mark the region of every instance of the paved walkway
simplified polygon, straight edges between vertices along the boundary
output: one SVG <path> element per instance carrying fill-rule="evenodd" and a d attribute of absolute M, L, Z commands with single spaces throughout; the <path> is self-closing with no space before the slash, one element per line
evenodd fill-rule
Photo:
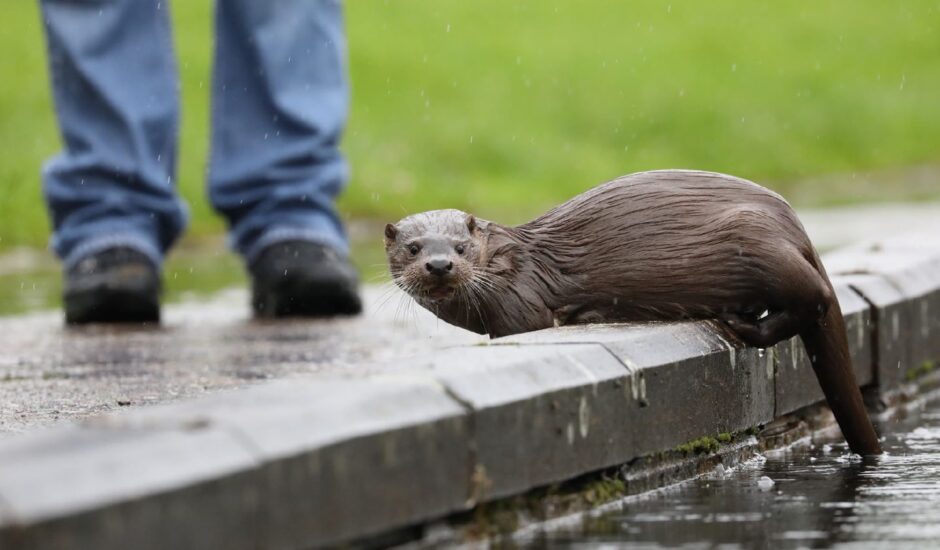
<path fill-rule="evenodd" d="M 63 328 L 59 312 L 0 318 L 0 437 L 65 418 L 82 416 L 118 408 L 164 401 L 276 378 L 347 372 L 351 368 L 432 349 L 481 341 L 485 338 L 447 325 L 409 301 L 397 290 L 370 286 L 365 292 L 366 313 L 358 318 L 314 321 L 257 322 L 249 319 L 246 292 L 227 290 L 207 301 L 195 301 L 166 307 L 163 326 L 148 328 L 96 327 L 76 329 Z"/>
<path fill-rule="evenodd" d="M 832 209 L 799 210 L 799 215 L 808 233 L 817 247 L 823 251 L 857 242 L 899 236 L 913 232 L 926 235 L 940 235 L 940 203 L 927 203 L 925 204 L 889 204 L 860 206 Z M 936 184 L 940 188 L 940 180 Z"/>

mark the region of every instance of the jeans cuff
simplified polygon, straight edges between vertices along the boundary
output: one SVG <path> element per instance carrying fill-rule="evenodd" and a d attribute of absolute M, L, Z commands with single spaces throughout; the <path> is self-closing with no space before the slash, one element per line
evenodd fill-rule
<path fill-rule="evenodd" d="M 317 243 L 328 247 L 344 257 L 348 257 L 349 247 L 345 239 L 337 235 L 332 235 L 319 230 L 304 228 L 279 228 L 268 231 L 249 248 L 244 253 L 245 262 L 250 265 L 261 253 L 265 249 L 274 244 L 285 241 L 304 241 Z"/>
<path fill-rule="evenodd" d="M 68 270 L 83 259 L 89 256 L 113 247 L 125 247 L 133 249 L 145 255 L 159 269 L 162 264 L 163 256 L 155 244 L 145 237 L 130 233 L 117 234 L 91 239 L 76 246 L 63 259 L 64 268 Z"/>

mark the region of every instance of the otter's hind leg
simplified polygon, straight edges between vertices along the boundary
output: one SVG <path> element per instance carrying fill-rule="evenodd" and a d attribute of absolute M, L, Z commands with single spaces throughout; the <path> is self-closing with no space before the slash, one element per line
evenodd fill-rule
<path fill-rule="evenodd" d="M 825 279 L 806 257 L 794 248 L 787 253 L 780 254 L 779 259 L 765 276 L 774 284 L 770 284 L 763 299 L 767 304 L 778 304 L 770 307 L 769 314 L 762 318 L 743 312 L 732 312 L 723 314 L 721 318 L 748 345 L 759 347 L 768 347 L 799 334 L 807 323 L 813 323 L 823 315 L 834 298 Z"/>
<path fill-rule="evenodd" d="M 800 319 L 789 310 L 770 312 L 767 316 L 759 319 L 735 313 L 727 313 L 722 316 L 722 320 L 749 346 L 764 348 L 772 346 L 778 342 L 793 337 L 798 333 Z"/>

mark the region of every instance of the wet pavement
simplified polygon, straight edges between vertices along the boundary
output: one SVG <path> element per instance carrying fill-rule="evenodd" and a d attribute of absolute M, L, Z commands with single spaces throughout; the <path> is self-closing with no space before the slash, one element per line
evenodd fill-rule
<path fill-rule="evenodd" d="M 155 403 L 279 378 L 356 372 L 366 365 L 446 346 L 479 342 L 485 338 L 438 321 L 389 285 L 365 289 L 366 312 L 358 317 L 327 320 L 261 322 L 250 319 L 246 292 L 234 290 L 224 291 L 208 299 L 191 299 L 164 308 L 164 321 L 161 326 L 65 328 L 58 311 L 0 318 L 0 437 L 68 418 L 77 418 L 113 409 Z"/>
<path fill-rule="evenodd" d="M 825 251 L 859 242 L 899 236 L 915 231 L 920 234 L 933 235 L 940 235 L 940 204 L 927 202 L 920 204 L 877 204 L 825 209 L 800 209 L 798 214 L 803 225 L 816 247 L 821 251 Z"/>
<path fill-rule="evenodd" d="M 580 548 L 608 548 L 626 546 L 633 548 L 777 548 L 854 547 L 940 548 L 940 400 L 881 424 L 886 454 L 872 463 L 864 463 L 856 456 L 846 454 L 845 446 L 834 440 L 819 440 L 813 445 L 767 455 L 766 461 L 757 461 L 731 470 L 718 472 L 689 482 L 636 497 L 608 507 L 608 511 L 556 531 L 537 534 L 525 542 L 527 546 L 574 545 Z"/>

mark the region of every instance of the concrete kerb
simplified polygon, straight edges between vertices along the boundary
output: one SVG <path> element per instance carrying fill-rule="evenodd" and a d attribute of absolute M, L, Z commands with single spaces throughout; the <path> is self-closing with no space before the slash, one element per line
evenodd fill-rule
<path fill-rule="evenodd" d="M 602 345 L 621 361 L 636 381 L 641 405 L 631 416 L 631 430 L 635 430 L 633 453 L 624 457 L 623 461 L 646 454 L 667 450 L 701 436 L 748 429 L 770 421 L 774 411 L 773 353 L 743 347 L 737 340 L 710 323 L 674 323 L 640 324 L 627 327 L 620 325 L 593 325 L 589 327 L 564 327 L 514 336 L 497 342 L 523 344 L 552 344 L 575 343 Z"/>
<path fill-rule="evenodd" d="M 455 348 L 389 365 L 385 375 L 357 378 L 280 381 L 183 402 L 130 411 L 0 442 L 0 542 L 4 548 L 47 547 L 292 547 L 331 544 L 374 535 L 464 510 L 478 502 L 516 494 L 672 448 L 701 436 L 747 429 L 819 401 L 821 394 L 799 340 L 783 342 L 768 350 L 748 349 L 711 323 L 667 323 L 626 326 L 563 327 L 493 341 L 490 345 Z M 920 358 L 940 359 L 931 343 L 940 340 L 940 248 L 894 249 L 883 243 L 877 250 L 880 260 L 858 260 L 875 249 L 848 250 L 827 263 L 835 285 L 846 319 L 853 361 L 861 384 L 877 383 L 883 393 L 899 387 Z"/>
<path fill-rule="evenodd" d="M 441 384 L 470 410 L 476 461 L 472 481 L 474 502 L 483 501 L 519 493 L 535 487 L 569 479 L 573 472 L 588 472 L 619 463 L 635 449 L 635 436 L 632 420 L 641 406 L 636 382 L 616 359 L 600 346 L 592 345 L 477 346 L 451 349 L 431 356 L 418 357 L 408 361 L 407 373 L 430 377 Z"/>
<path fill-rule="evenodd" d="M 911 370 L 940 357 L 940 257 L 940 245 L 931 240 L 896 240 L 863 244 L 838 251 L 827 257 L 827 267 L 850 285 L 873 306 L 873 315 L 880 317 L 875 337 L 879 361 L 877 376 L 881 393 L 890 392 L 906 379 Z"/>
<path fill-rule="evenodd" d="M 243 474 L 256 466 L 255 457 L 227 432 L 201 424 L 174 427 L 62 428 L 15 438 L 0 445 L 0 497 L 8 506 L 10 515 L 0 531 L 0 548 L 112 548 L 116 541 L 129 548 L 205 547 L 215 545 L 230 548 L 247 548 L 255 538 L 257 482 Z"/>
<path fill-rule="evenodd" d="M 145 421 L 164 420 L 185 423 L 202 419 L 236 433 L 253 449 L 258 462 L 255 475 L 259 497 L 257 547 L 292 548 L 332 544 L 437 517 L 469 506 L 472 465 L 470 424 L 465 409 L 432 380 L 406 376 L 391 376 L 372 379 L 351 379 L 282 381 L 240 392 L 219 395 L 203 401 L 138 411 L 135 416 Z"/>
<path fill-rule="evenodd" d="M 463 408 L 432 383 L 401 380 L 340 380 L 336 381 L 282 381 L 196 400 L 105 416 L 92 422 L 17 439 L 0 446 L 0 495 L 12 503 L 15 523 L 0 530 L 0 538 L 11 547 L 76 548 L 258 547 L 285 548 L 329 544 L 434 517 L 467 506 L 470 462 L 467 416 Z M 221 512 L 212 500 L 183 498 L 197 486 L 213 486 L 212 496 L 227 506 L 244 503 L 238 514 Z"/>

